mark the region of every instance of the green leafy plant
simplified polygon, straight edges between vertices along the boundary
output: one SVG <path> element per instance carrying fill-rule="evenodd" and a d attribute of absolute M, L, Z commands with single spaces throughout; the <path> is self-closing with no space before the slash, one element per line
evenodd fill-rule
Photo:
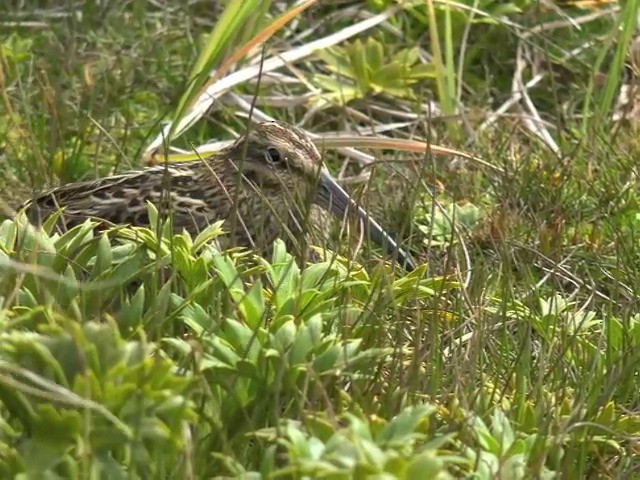
<path fill-rule="evenodd" d="M 436 246 L 444 246 L 457 242 L 457 236 L 462 232 L 469 232 L 480 222 L 482 215 L 481 209 L 472 203 L 455 204 L 457 203 L 449 203 L 444 205 L 438 205 L 431 213 L 427 213 L 426 209 L 418 212 L 417 219 L 420 231 L 425 235 L 425 243 Z"/>
<path fill-rule="evenodd" d="M 437 409 L 433 406 L 425 405 L 405 409 L 390 420 L 379 418 L 365 419 L 352 414 L 345 414 L 336 422 L 322 416 L 307 417 L 304 422 L 288 421 L 278 429 L 264 429 L 255 435 L 283 446 L 292 462 L 282 469 L 270 464 L 274 475 L 312 476 L 316 478 L 348 478 L 360 475 L 375 475 L 393 478 L 411 478 L 424 477 L 442 479 L 453 478 L 448 467 L 465 465 L 464 458 L 447 452 L 447 446 L 453 437 L 445 434 L 431 439 L 427 431 Z"/>
<path fill-rule="evenodd" d="M 84 478 L 85 472 L 93 469 L 112 478 L 120 478 L 126 470 L 142 476 L 172 473 L 181 460 L 184 443 L 183 431 L 187 423 L 194 420 L 193 406 L 185 395 L 189 383 L 187 378 L 175 374 L 172 362 L 164 357 L 149 343 L 124 341 L 110 322 L 106 323 L 65 321 L 49 309 L 10 315 L 11 323 L 19 325 L 35 314 L 56 319 L 56 324 L 51 323 L 40 333 L 6 330 L 1 334 L 0 363 L 0 402 L 5 410 L 4 442 L 0 471 L 7 479 L 20 473 L 38 477 L 55 473 L 66 478 Z"/>
<path fill-rule="evenodd" d="M 354 99 L 365 97 L 369 95 L 383 94 L 393 97 L 414 98 L 412 87 L 416 82 L 434 77 L 433 66 L 421 62 L 418 48 L 410 48 L 392 52 L 385 48 L 382 43 L 374 38 L 370 37 L 364 42 L 357 40 L 344 46 L 318 52 L 326 68 L 335 75 L 318 74 L 314 76 L 315 81 L 323 88 L 328 91 L 327 99 L 346 103 Z"/>

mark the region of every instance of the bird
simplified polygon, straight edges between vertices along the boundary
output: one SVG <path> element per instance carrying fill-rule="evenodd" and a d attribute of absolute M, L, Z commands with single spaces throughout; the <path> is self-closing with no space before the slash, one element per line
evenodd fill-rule
<path fill-rule="evenodd" d="M 255 249 L 267 257 L 277 237 L 298 252 L 309 235 L 309 225 L 328 212 L 340 219 L 356 218 L 366 236 L 395 258 L 409 272 L 417 267 L 410 255 L 361 207 L 354 201 L 329 173 L 318 150 L 302 129 L 281 121 L 268 121 L 248 125 L 245 133 L 232 144 L 199 161 L 167 163 L 95 180 L 68 184 L 39 193 L 22 205 L 31 224 L 38 226 L 52 213 L 63 210 L 58 227 L 68 229 L 92 217 L 105 226 L 122 225 L 149 226 L 148 202 L 154 205 L 160 214 L 170 217 L 174 232 L 185 230 L 193 235 L 219 220 L 224 220 L 224 228 L 228 234 L 227 246 L 240 246 Z"/>

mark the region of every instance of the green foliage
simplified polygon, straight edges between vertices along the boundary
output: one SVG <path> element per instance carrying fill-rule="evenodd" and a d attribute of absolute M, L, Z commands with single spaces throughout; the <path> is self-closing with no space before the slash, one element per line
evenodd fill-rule
<path fill-rule="evenodd" d="M 500 410 L 495 410 L 491 418 L 489 427 L 480 417 L 472 416 L 469 420 L 469 432 L 474 436 L 477 443 L 477 448 L 466 447 L 465 451 L 469 462 L 477 467 L 474 473 L 477 478 L 490 480 L 498 476 L 506 478 L 521 479 L 529 478 L 533 472 L 528 467 L 532 462 L 550 443 L 536 434 L 528 435 L 518 435 L 507 416 Z M 539 471 L 535 472 L 534 477 L 544 479 L 551 479 L 556 478 L 556 473 L 542 465 Z"/>
<path fill-rule="evenodd" d="M 11 80 L 15 79 L 20 73 L 18 69 L 19 67 L 32 58 L 31 49 L 33 43 L 31 39 L 22 37 L 16 34 L 12 34 L 3 39 L 3 40 L 0 44 L 0 58 L 2 58 L 9 69 L 3 72 L 3 75 Z"/>
<path fill-rule="evenodd" d="M 143 475 L 176 475 L 180 465 L 190 464 L 200 472 L 243 474 L 257 469 L 264 475 L 352 476 L 365 472 L 408 478 L 425 468 L 438 478 L 448 478 L 467 471 L 488 479 L 508 470 L 510 478 L 527 478 L 533 472 L 549 479 L 562 456 L 540 463 L 559 443 L 570 448 L 620 452 L 623 445 L 601 435 L 595 424 L 632 436 L 640 434 L 638 417 L 619 411 L 614 400 L 635 395 L 624 383 L 603 399 L 584 388 L 587 403 L 580 416 L 594 424 L 561 437 L 543 438 L 534 433 L 547 418 L 538 410 L 556 412 L 553 417 L 571 419 L 572 407 L 547 391 L 538 407 L 515 395 L 504 398 L 505 413 L 492 408 L 490 383 L 479 394 L 492 415 L 487 419 L 456 406 L 451 412 L 431 406 L 401 409 L 389 419 L 363 417 L 358 392 L 384 388 L 386 382 L 377 369 L 391 358 L 403 362 L 412 358 L 387 344 L 370 345 L 370 325 L 384 312 L 401 312 L 406 306 L 435 299 L 445 291 L 452 292 L 460 285 L 443 279 L 423 279 L 424 269 L 400 279 L 388 279 L 384 267 L 372 276 L 339 260 L 321 262 L 301 268 L 278 241 L 271 260 L 254 259 L 243 252 L 221 252 L 214 246 L 222 225 L 216 224 L 193 240 L 186 234 L 172 235 L 153 209 L 149 212 L 153 228 L 126 228 L 96 235 L 90 222 L 61 235 L 50 236 L 18 221 L 0 224 L 3 306 L 0 363 L 0 398 L 4 411 L 3 474 L 52 472 L 75 479 L 87 468 L 119 477 L 125 469 Z M 610 317 L 605 325 L 594 312 L 576 312 L 561 296 L 541 301 L 537 311 L 516 304 L 508 315 L 530 325 L 543 342 L 540 357 L 558 359 L 548 385 L 565 383 L 564 371 L 579 377 L 586 370 L 598 382 L 607 382 L 608 371 L 638 362 L 638 354 L 624 345 L 640 343 L 640 321 L 626 325 Z M 186 424 L 194 457 L 184 457 Z M 323 406 L 341 421 L 313 413 Z M 287 461 L 284 465 L 276 461 L 278 449 L 285 449 Z M 527 382 L 528 372 L 516 370 L 516 376 Z M 507 412 L 522 419 L 516 425 Z"/>
<path fill-rule="evenodd" d="M 112 322 L 100 324 L 90 320 L 82 324 L 62 318 L 50 307 L 37 312 L 21 309 L 7 314 L 0 340 L 0 397 L 6 421 L 3 437 L 1 471 L 4 478 L 12 478 L 20 473 L 35 477 L 56 474 L 66 478 L 83 478 L 87 468 L 110 478 L 122 478 L 127 470 L 143 477 L 162 475 L 173 471 L 180 460 L 185 441 L 183 434 L 186 423 L 195 420 L 192 404 L 186 395 L 188 379 L 174 373 L 175 365 L 152 346 L 143 341 L 123 341 Z M 33 314 L 47 318 L 49 322 L 40 329 L 42 333 L 23 331 L 15 326 L 24 325 Z"/>
<path fill-rule="evenodd" d="M 609 118 L 613 111 L 614 98 L 619 86 L 624 64 L 631 40 L 638 27 L 638 14 L 640 7 L 638 0 L 630 0 L 623 3 L 623 9 L 619 18 L 619 28 L 611 29 L 612 33 L 599 54 L 595 67 L 594 72 L 598 72 L 606 56 L 614 43 L 616 44 L 615 53 L 607 74 L 604 87 L 597 97 L 599 101 L 593 110 L 593 118 L 590 111 L 591 101 L 591 95 L 588 96 L 584 106 L 584 112 L 583 133 L 587 133 L 590 128 L 596 131 L 601 128 L 605 119 Z M 593 81 L 589 87 L 589 93 L 593 93 Z"/>
<path fill-rule="evenodd" d="M 425 243 L 436 246 L 444 246 L 457 242 L 457 237 L 461 232 L 470 231 L 479 224 L 482 214 L 480 208 L 471 203 L 460 205 L 453 203 L 439 206 L 431 214 L 424 209 L 417 210 L 416 215 L 419 230 L 426 236 Z"/>
<path fill-rule="evenodd" d="M 329 391 L 336 395 L 347 381 L 364 386 L 374 381 L 370 367 L 392 352 L 388 348 L 363 348 L 364 327 L 356 327 L 348 338 L 342 333 L 343 322 L 366 318 L 366 306 L 372 302 L 382 308 L 400 308 L 400 304 L 434 296 L 436 289 L 449 288 L 440 280 L 422 280 L 417 275 L 393 282 L 388 290 L 377 288 L 362 269 L 348 270 L 343 264 L 327 261 L 301 269 L 278 241 L 271 262 L 260 259 L 256 264 L 245 253 L 225 254 L 214 247 L 215 238 L 223 232 L 217 223 L 193 239 L 187 234 L 170 235 L 167 223 L 159 223 L 157 211 L 150 205 L 151 228 L 126 228 L 95 235 L 95 223 L 87 222 L 61 235 L 45 233 L 55 222 L 50 218 L 42 230 L 36 230 L 21 219 L 0 224 L 2 278 L 0 288 L 7 333 L 3 341 L 5 361 L 49 378 L 59 388 L 68 389 L 75 402 L 91 402 L 110 414 L 102 422 L 74 413 L 65 413 L 56 423 L 73 422 L 66 441 L 33 468 L 68 472 L 66 465 L 82 454 L 72 447 L 89 424 L 96 437 L 82 439 L 91 445 L 101 440 L 116 415 L 118 423 L 110 427 L 121 432 L 100 447 L 116 464 L 129 457 L 128 451 L 140 453 L 130 462 L 150 461 L 165 473 L 180 457 L 182 423 L 193 415 L 192 403 L 177 396 L 169 403 L 166 393 L 184 391 L 186 383 L 173 376 L 178 364 L 188 365 L 193 355 L 193 341 L 197 341 L 197 359 L 186 378 L 199 378 L 201 384 L 194 397 L 209 400 L 194 434 L 202 451 L 219 451 L 225 443 L 243 448 L 246 433 L 278 423 L 281 414 L 298 416 L 312 399 L 322 399 Z M 41 426 L 39 405 L 35 411 L 25 396 L 5 389 L 3 400 L 10 414 L 21 422 L 16 438 Z M 135 442 L 148 443 L 148 437 L 163 443 L 157 448 L 174 451 L 162 462 L 155 462 L 156 451 L 139 450 Z M 162 350 L 136 341 L 126 342 L 119 335 L 138 336 L 144 331 L 144 337 L 158 340 Z M 26 468 L 19 452 L 14 452 L 16 472 Z M 150 411 L 127 410 L 139 400 Z M 188 338 L 182 339 L 171 334 L 184 327 Z M 102 318 L 113 319 L 102 325 L 93 322 Z M 281 405 L 277 415 L 269 406 Z M 100 459 L 103 451 L 93 446 Z M 340 299 L 352 298 L 347 305 Z"/>
<path fill-rule="evenodd" d="M 402 49 L 396 52 L 386 51 L 381 42 L 373 38 L 369 38 L 364 42 L 357 40 L 342 47 L 336 47 L 318 52 L 319 57 L 325 62 L 325 67 L 335 75 L 319 74 L 313 77 L 317 83 L 329 93 L 324 97 L 335 102 L 347 103 L 352 100 L 370 95 L 383 94 L 393 97 L 414 98 L 414 92 L 411 87 L 417 82 L 434 76 L 433 66 L 419 62 L 419 48 L 412 48 Z"/>
<path fill-rule="evenodd" d="M 366 420 L 351 414 L 346 414 L 336 422 L 322 416 L 308 418 L 303 422 L 287 421 L 280 429 L 261 430 L 257 435 L 282 445 L 291 461 L 290 465 L 273 471 L 272 475 L 293 475 L 296 479 L 308 476 L 315 478 L 351 478 L 367 475 L 372 475 L 389 478 L 431 478 L 444 479 L 453 478 L 448 471 L 451 467 L 466 462 L 462 456 L 452 455 L 445 450 L 450 442 L 451 436 L 443 436 L 435 440 L 429 438 L 428 427 L 436 411 L 435 406 L 421 406 L 406 409 L 389 421 L 379 418 Z M 336 423 L 345 425 L 339 428 Z"/>
<path fill-rule="evenodd" d="M 172 122 L 175 128 L 178 122 L 184 115 L 189 105 L 196 99 L 196 95 L 205 84 L 214 65 L 221 63 L 223 56 L 234 42 L 247 41 L 252 33 L 259 27 L 259 23 L 264 15 L 269 9 L 271 2 L 267 1 L 263 2 L 254 0 L 232 0 L 227 2 L 212 31 L 206 37 L 199 55 L 191 71 L 185 91 L 181 97 Z M 165 140 L 169 141 L 172 134 Z"/>

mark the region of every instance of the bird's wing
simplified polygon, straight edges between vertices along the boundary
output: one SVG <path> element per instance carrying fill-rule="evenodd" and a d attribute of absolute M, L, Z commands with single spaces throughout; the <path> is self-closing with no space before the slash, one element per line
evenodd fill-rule
<path fill-rule="evenodd" d="M 62 208 L 64 225 L 69 227 L 78 224 L 91 217 L 100 219 L 115 224 L 149 225 L 147 201 L 151 203 L 164 213 L 169 209 L 163 206 L 170 205 L 174 218 L 174 226 L 180 228 L 194 225 L 193 214 L 202 213 L 207 207 L 202 199 L 189 197 L 190 190 L 197 193 L 198 189 L 185 188 L 193 172 L 192 168 L 182 168 L 178 165 L 168 167 L 160 166 L 140 171 L 109 177 L 103 179 L 66 185 L 41 194 L 29 202 L 25 206 L 29 220 L 33 223 L 38 224 L 49 215 Z"/>

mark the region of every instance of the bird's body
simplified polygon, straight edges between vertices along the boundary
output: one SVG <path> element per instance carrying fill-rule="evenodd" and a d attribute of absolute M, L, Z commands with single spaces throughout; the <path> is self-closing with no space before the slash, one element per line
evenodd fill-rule
<path fill-rule="evenodd" d="M 354 209 L 364 222 L 368 223 L 372 236 L 382 234 L 389 250 L 397 248 L 392 239 L 360 209 L 331 178 L 323 166 L 319 152 L 301 129 L 279 122 L 264 122 L 253 126 L 232 145 L 203 160 L 162 165 L 97 180 L 66 185 L 41 194 L 25 205 L 30 221 L 36 225 L 53 212 L 63 208 L 61 224 L 68 228 L 92 217 L 110 224 L 149 225 L 147 201 L 154 204 L 161 214 L 170 215 L 175 231 L 185 230 L 194 234 L 216 221 L 225 220 L 224 228 L 228 231 L 228 246 L 237 245 L 255 248 L 264 254 L 269 251 L 274 240 L 279 237 L 296 249 L 306 243 L 310 217 L 318 217 L 318 206 L 343 217 L 347 209 Z"/>

